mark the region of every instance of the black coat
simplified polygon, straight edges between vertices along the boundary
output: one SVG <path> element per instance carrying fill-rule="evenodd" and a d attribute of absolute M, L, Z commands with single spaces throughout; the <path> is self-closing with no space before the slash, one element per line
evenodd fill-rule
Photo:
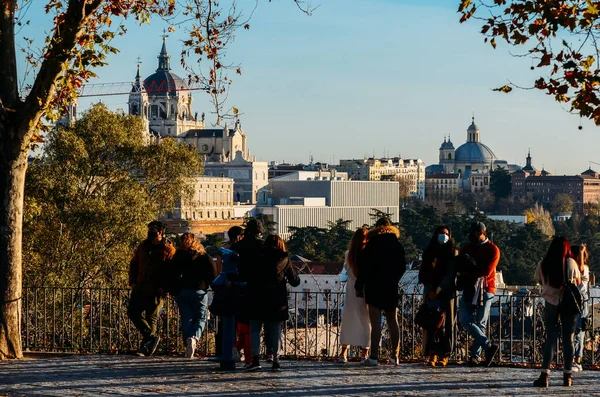
<path fill-rule="evenodd" d="M 398 294 L 399 282 L 406 269 L 405 251 L 402 245 L 398 240 L 399 232 L 395 226 L 381 226 L 369 232 L 367 244 L 359 257 L 359 270 L 355 288 L 358 292 L 364 292 L 366 303 L 380 309 L 392 309 L 397 307 L 399 297 Z"/>
<path fill-rule="evenodd" d="M 286 283 L 294 287 L 299 285 L 300 281 L 288 258 L 286 253 L 278 249 L 268 247 L 263 250 L 261 254 L 261 259 L 259 263 L 253 270 L 249 276 L 247 289 L 248 309 L 248 315 L 251 320 L 270 321 L 286 321 L 288 318 L 288 296 Z"/>
<path fill-rule="evenodd" d="M 178 249 L 173 258 L 170 265 L 170 287 L 168 292 L 174 295 L 178 294 L 182 289 L 203 290 L 207 290 L 214 279 L 217 275 L 216 265 L 210 256 L 205 253 L 201 254 L 193 250 L 188 250 Z"/>
<path fill-rule="evenodd" d="M 248 282 L 256 268 L 260 265 L 264 242 L 257 236 L 246 236 L 241 240 L 230 247 L 230 249 L 238 254 L 238 274 L 229 276 L 231 281 Z M 247 296 L 248 292 L 248 287 L 239 287 L 239 303 L 235 315 L 237 321 L 245 324 L 249 322 L 249 313 L 251 309 Z"/>

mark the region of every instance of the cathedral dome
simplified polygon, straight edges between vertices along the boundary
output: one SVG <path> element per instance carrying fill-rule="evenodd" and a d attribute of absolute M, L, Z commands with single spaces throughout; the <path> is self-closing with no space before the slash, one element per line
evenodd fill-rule
<path fill-rule="evenodd" d="M 162 96 L 176 96 L 178 90 L 187 89 L 188 87 L 185 81 L 173 72 L 165 70 L 159 70 L 145 79 L 144 82 L 144 88 L 149 95 Z"/>
<path fill-rule="evenodd" d="M 158 57 L 159 63 L 155 73 L 151 75 L 144 80 L 144 88 L 149 95 L 160 96 L 177 96 L 177 90 L 188 89 L 188 86 L 184 80 L 170 70 L 170 57 L 167 52 L 165 36 L 163 36 L 163 42 L 161 51 Z"/>
<path fill-rule="evenodd" d="M 455 162 L 478 163 L 489 163 L 498 158 L 496 156 L 489 147 L 479 142 L 467 142 L 456 149 L 455 156 Z"/>

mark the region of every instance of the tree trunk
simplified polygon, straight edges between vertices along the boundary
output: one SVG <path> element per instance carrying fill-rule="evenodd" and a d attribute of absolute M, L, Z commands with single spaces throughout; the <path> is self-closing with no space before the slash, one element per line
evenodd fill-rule
<path fill-rule="evenodd" d="M 4 137 L 0 142 L 0 360 L 22 358 L 21 328 L 22 286 L 22 253 L 21 249 L 22 237 L 23 207 L 25 177 L 27 166 L 27 150 L 21 150 L 21 144 L 17 143 L 18 139 L 7 139 L 7 137 L 18 137 L 17 131 L 6 131 L 7 124 L 0 122 L 0 136 Z"/>

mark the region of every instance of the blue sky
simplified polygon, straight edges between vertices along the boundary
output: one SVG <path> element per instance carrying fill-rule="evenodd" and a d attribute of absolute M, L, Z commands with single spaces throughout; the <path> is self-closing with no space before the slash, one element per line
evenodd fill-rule
<path fill-rule="evenodd" d="M 507 48 L 500 45 L 494 50 L 484 43 L 477 23 L 458 24 L 457 0 L 314 0 L 319 7 L 310 18 L 299 12 L 291 0 L 278 0 L 273 2 L 261 1 L 250 23 L 252 29 L 239 32 L 228 52 L 228 59 L 242 64 L 243 74 L 235 77 L 228 103 L 243 112 L 242 122 L 251 150 L 261 161 L 307 162 L 311 153 L 317 161 L 338 162 L 340 158 L 359 158 L 365 155 L 401 155 L 406 158 L 422 158 L 428 165 L 437 162 L 439 145 L 448 133 L 457 147 L 466 140 L 466 130 L 474 113 L 483 141 L 502 159 L 523 165 L 529 146 L 536 166 L 557 174 L 579 173 L 587 168 L 590 160 L 599 162 L 600 129 L 584 120 L 582 131 L 578 130 L 580 120 L 541 92 L 516 90 L 509 95 L 493 92 L 491 88 L 505 84 L 508 79 L 520 85 L 530 85 L 536 75 L 528 69 L 532 61 L 511 57 Z M 113 41 L 122 52 L 109 58 L 110 66 L 98 71 L 98 82 L 130 81 L 134 79 L 137 56 L 142 58 L 142 74 L 147 76 L 156 69 L 162 30 L 168 25 L 156 19 L 149 27 L 130 24 L 128 34 Z M 174 72 L 182 74 L 177 59 L 179 44 L 185 33 L 181 29 L 167 38 Z M 38 35 L 49 17 L 32 9 L 29 16 L 36 27 L 36 32 L 22 31 L 25 36 Z M 210 122 L 210 105 L 204 93 L 196 92 L 194 106 L 197 112 L 205 111 Z M 111 108 L 126 108 L 127 96 L 102 97 Z M 81 99 L 80 106 L 89 106 L 90 100 Z M 250 6 L 253 1 L 239 1 Z"/>

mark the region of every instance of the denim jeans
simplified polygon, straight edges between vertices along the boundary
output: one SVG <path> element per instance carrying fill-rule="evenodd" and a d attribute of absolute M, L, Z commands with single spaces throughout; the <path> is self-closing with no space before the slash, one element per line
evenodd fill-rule
<path fill-rule="evenodd" d="M 574 343 L 574 357 L 578 358 L 582 358 L 583 356 L 585 340 L 585 331 L 582 331 L 582 318 L 588 316 L 589 314 L 588 301 L 584 301 L 583 310 L 578 317 L 577 324 L 577 329 L 575 334 Z"/>
<path fill-rule="evenodd" d="M 200 339 L 206 324 L 208 295 L 206 291 L 202 290 L 182 289 L 175 299 L 178 306 L 181 319 L 181 324 L 184 341 L 188 338 L 193 338 Z"/>
<path fill-rule="evenodd" d="M 265 331 L 265 342 L 268 351 L 272 351 L 275 360 L 278 358 L 279 348 L 281 336 L 281 331 L 282 321 L 269 321 L 265 322 L 258 320 L 250 320 L 250 336 L 252 355 L 257 357 L 260 353 L 260 342 L 261 330 L 264 323 Z"/>
<path fill-rule="evenodd" d="M 546 372 L 550 372 L 550 365 L 554 355 L 556 348 L 559 333 L 562 327 L 562 333 L 564 360 L 564 373 L 571 373 L 574 354 L 574 336 L 577 324 L 578 314 L 563 316 L 560 315 L 558 306 L 545 302 L 544 320 L 546 328 L 546 342 L 544 348 L 542 371 Z M 561 326 L 559 326 L 559 316 L 560 318 Z"/>
<path fill-rule="evenodd" d="M 466 300 L 464 296 L 461 298 L 459 308 L 459 322 L 467 331 L 473 339 L 473 342 L 471 348 L 471 358 L 477 359 L 480 356 L 482 349 L 488 349 L 491 345 L 486 335 L 486 329 L 489 318 L 491 305 L 495 294 L 487 292 L 484 294 L 483 305 L 475 307 L 470 300 Z"/>

